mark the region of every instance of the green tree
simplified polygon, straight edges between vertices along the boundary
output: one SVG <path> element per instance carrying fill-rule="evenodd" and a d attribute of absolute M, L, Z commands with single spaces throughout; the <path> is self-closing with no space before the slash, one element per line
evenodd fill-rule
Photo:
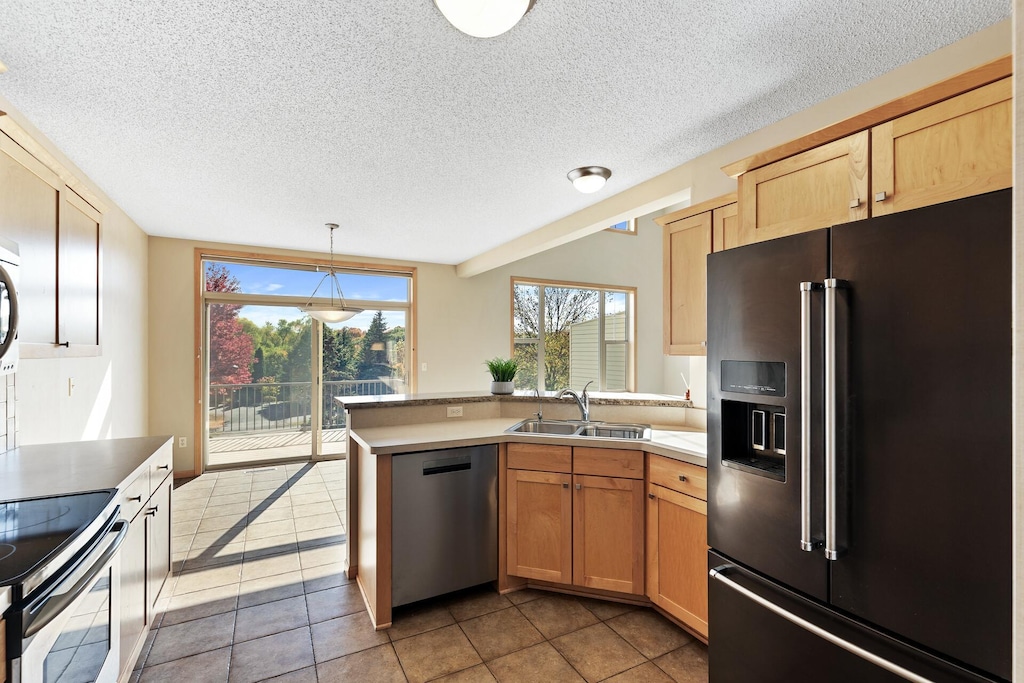
<path fill-rule="evenodd" d="M 358 379 L 374 379 L 391 376 L 392 370 L 388 363 L 387 344 L 387 329 L 382 310 L 377 310 L 366 332 L 362 338 L 359 357 L 358 370 Z"/>

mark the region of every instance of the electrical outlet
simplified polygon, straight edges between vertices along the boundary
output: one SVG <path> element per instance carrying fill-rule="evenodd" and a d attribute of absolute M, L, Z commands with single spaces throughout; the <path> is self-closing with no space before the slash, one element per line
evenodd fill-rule
<path fill-rule="evenodd" d="M 178 440 L 178 444 L 179 448 L 183 448 L 187 447 L 187 437 L 184 436 L 180 436 Z"/>
<path fill-rule="evenodd" d="M 463 406 L 459 405 L 460 406 L 448 406 L 446 410 L 447 410 L 447 418 L 462 417 L 463 415 Z"/>
<path fill-rule="evenodd" d="M 425 362 L 424 361 L 421 365 L 421 370 L 422 372 L 426 372 L 427 370 L 427 363 Z"/>

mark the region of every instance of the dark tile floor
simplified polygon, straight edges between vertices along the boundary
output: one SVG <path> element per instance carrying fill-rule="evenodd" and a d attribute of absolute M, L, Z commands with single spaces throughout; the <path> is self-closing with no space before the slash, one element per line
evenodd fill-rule
<path fill-rule="evenodd" d="M 331 462 L 206 474 L 175 489 L 172 517 L 174 557 L 178 570 L 164 591 L 157 620 L 136 667 L 133 683 L 155 681 L 236 683 L 268 680 L 296 682 L 391 681 L 651 681 L 707 681 L 707 648 L 653 611 L 607 602 L 527 590 L 501 596 L 489 589 L 475 589 L 396 610 L 393 628 L 379 632 L 372 629 L 356 584 L 346 579 L 341 568 L 344 546 L 344 462 Z"/>

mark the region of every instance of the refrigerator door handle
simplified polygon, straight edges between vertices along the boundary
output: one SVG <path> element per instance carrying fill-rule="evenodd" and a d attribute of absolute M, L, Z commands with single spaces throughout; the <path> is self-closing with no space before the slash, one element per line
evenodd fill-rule
<path fill-rule="evenodd" d="M 734 581 L 724 574 L 730 566 L 722 565 L 709 571 L 710 578 L 733 590 L 793 624 L 838 647 L 895 675 L 915 683 L 932 683 L 930 680 L 838 636 L 798 616 Z"/>
<path fill-rule="evenodd" d="M 800 465 L 801 533 L 800 548 L 804 551 L 813 551 L 819 544 L 813 540 L 811 526 L 811 421 L 812 399 L 812 323 L 811 319 L 812 291 L 823 288 L 820 283 L 800 282 L 801 317 L 801 330 L 800 369 L 801 393 L 800 416 L 801 420 Z"/>
<path fill-rule="evenodd" d="M 837 398 L 836 299 L 837 290 L 846 286 L 846 282 L 835 279 L 826 279 L 824 283 L 825 293 L 825 302 L 824 317 L 825 321 L 824 404 L 825 450 L 825 537 L 824 554 L 828 560 L 833 561 L 839 558 L 837 523 Z"/>

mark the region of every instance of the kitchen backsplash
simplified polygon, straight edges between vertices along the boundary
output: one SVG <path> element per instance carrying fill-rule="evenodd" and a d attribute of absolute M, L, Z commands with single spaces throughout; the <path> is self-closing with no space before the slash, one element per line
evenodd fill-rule
<path fill-rule="evenodd" d="M 16 374 L 9 374 L 4 377 L 0 377 L 0 419 L 0 446 L 5 450 L 10 450 L 18 446 L 16 410 L 17 406 L 16 395 Z"/>

